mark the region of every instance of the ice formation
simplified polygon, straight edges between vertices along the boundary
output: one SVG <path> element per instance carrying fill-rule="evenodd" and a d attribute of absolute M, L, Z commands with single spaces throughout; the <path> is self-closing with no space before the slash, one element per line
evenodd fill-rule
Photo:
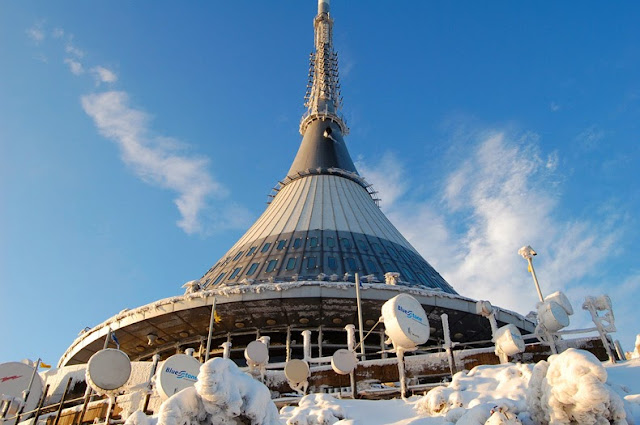
<path fill-rule="evenodd" d="M 156 425 L 157 419 L 157 425 L 234 425 L 238 423 L 249 423 L 255 425 L 280 425 L 278 412 L 271 398 L 268 388 L 239 369 L 232 360 L 221 358 L 214 358 L 203 364 L 198 375 L 198 380 L 194 386 L 184 389 L 163 402 L 156 418 L 143 418 L 139 412 L 134 412 L 127 420 L 127 425 Z"/>

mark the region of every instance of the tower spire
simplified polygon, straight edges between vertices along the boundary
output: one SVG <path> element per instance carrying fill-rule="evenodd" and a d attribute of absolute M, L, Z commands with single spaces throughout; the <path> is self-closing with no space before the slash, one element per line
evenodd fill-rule
<path fill-rule="evenodd" d="M 330 16 L 330 0 L 318 0 L 318 13 L 314 20 L 315 51 L 310 56 L 309 81 L 305 98 L 306 113 L 303 115 L 300 126 L 300 132 L 303 136 L 307 128 L 312 121 L 319 119 L 332 121 L 338 124 L 343 135 L 348 134 L 348 129 L 340 112 L 342 101 L 338 71 L 338 54 L 334 51 L 332 36 L 333 20 Z"/>

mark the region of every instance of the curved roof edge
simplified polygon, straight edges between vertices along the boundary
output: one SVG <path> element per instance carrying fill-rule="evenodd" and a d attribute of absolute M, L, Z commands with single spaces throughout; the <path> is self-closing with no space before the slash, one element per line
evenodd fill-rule
<path fill-rule="evenodd" d="M 215 296 L 217 305 L 256 299 L 295 297 L 305 296 L 310 297 L 318 296 L 324 290 L 331 292 L 331 296 L 342 298 L 353 298 L 354 283 L 345 282 L 306 281 L 298 282 L 267 284 L 241 285 L 205 290 L 159 300 L 130 310 L 126 309 L 77 337 L 58 361 L 57 367 L 63 367 L 79 352 L 86 346 L 100 339 L 104 339 L 110 331 L 115 331 L 131 324 L 183 310 L 212 305 Z M 371 284 L 363 283 L 361 295 L 363 299 L 380 300 L 387 300 L 400 293 L 412 294 L 424 305 L 431 305 L 476 314 L 476 300 L 454 294 L 420 288 L 381 284 Z M 521 328 L 533 332 L 535 324 L 518 313 L 496 306 L 496 319 L 508 323 L 512 323 Z"/>

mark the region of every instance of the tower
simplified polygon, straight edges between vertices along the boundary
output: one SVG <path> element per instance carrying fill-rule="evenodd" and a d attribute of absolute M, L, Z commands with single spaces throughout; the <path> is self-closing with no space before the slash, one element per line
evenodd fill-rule
<path fill-rule="evenodd" d="M 237 242 L 196 282 L 190 282 L 187 293 L 121 312 L 80 335 L 61 357 L 58 366 L 86 363 L 93 353 L 101 349 L 111 332 L 116 332 L 122 349 L 134 360 L 149 360 L 156 354 L 165 357 L 187 348 L 193 348 L 203 357 L 208 336 L 212 336 L 211 355 L 222 355 L 221 344 L 230 347 L 231 358 L 244 363 L 243 349 L 259 336 L 271 337 L 270 358 L 275 362 L 302 355 L 303 346 L 310 347 L 314 356 L 323 356 L 346 346 L 351 324 L 357 324 L 354 277 L 356 272 L 363 278 L 362 303 L 364 326 L 369 329 L 377 324 L 382 304 L 399 293 L 409 293 L 421 303 L 429 317 L 432 329 L 430 343 L 436 344 L 444 337 L 440 317 L 444 312 L 448 315 L 452 335 L 456 342 L 487 342 L 492 337 L 490 324 L 477 310 L 476 301 L 459 295 L 411 245 L 392 224 L 378 207 L 373 190 L 357 170 L 343 141 L 349 130 L 341 113 L 342 102 L 338 73 L 338 58 L 333 48 L 332 34 L 333 24 L 328 0 L 319 0 L 314 25 L 314 50 L 310 58 L 309 81 L 305 98 L 306 111 L 300 122 L 301 144 L 289 170 L 277 186 L 266 210 Z M 514 312 L 496 309 L 498 325 L 510 323 L 527 332 L 533 332 L 534 324 Z M 385 336 L 378 327 L 366 341 L 368 356 L 383 356 Z M 211 317 L 218 317 L 211 328 Z"/>
<path fill-rule="evenodd" d="M 433 289 L 455 294 L 455 290 L 442 277 L 410 244 L 380 210 L 373 189 L 358 172 L 347 149 L 344 138 L 349 131 L 341 112 L 342 102 L 338 72 L 338 56 L 333 47 L 333 20 L 330 15 L 329 0 L 320 0 L 314 23 L 314 50 L 310 56 L 309 81 L 305 97 L 306 111 L 301 120 L 299 129 L 303 137 L 297 154 L 285 178 L 279 182 L 267 209 L 238 241 L 200 280 L 206 289 L 245 283 L 280 282 L 315 280 L 352 281 L 357 272 L 370 282 L 384 282 L 386 273 L 393 273 L 398 284 Z"/>

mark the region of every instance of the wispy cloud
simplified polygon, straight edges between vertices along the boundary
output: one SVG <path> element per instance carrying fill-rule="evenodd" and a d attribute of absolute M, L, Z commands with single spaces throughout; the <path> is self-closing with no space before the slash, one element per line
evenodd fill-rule
<path fill-rule="evenodd" d="M 210 197 L 225 197 L 228 191 L 219 183 L 214 180 L 207 169 L 209 162 L 206 158 L 181 154 L 180 147 L 168 139 L 154 135 L 150 128 L 150 117 L 144 112 L 130 106 L 127 94 L 120 91 L 109 91 L 101 93 L 82 96 L 82 105 L 85 111 L 94 121 L 100 133 L 118 144 L 121 150 L 123 160 L 146 182 L 173 190 L 179 194 L 175 202 L 182 217 L 177 224 L 189 234 L 203 231 L 200 215 Z"/>
<path fill-rule="evenodd" d="M 557 102 L 553 101 L 552 101 L 549 106 L 549 107 L 552 112 L 556 112 L 560 110 L 561 108 L 559 104 Z"/>
<path fill-rule="evenodd" d="M 102 66 L 97 66 L 93 68 L 92 67 L 91 71 L 95 78 L 97 83 L 112 83 L 117 81 L 117 75 L 112 71 Z"/>
<path fill-rule="evenodd" d="M 44 21 L 38 21 L 31 27 L 26 30 L 26 33 L 29 38 L 37 44 L 41 43 L 45 38 Z"/>
<path fill-rule="evenodd" d="M 359 162 L 358 167 L 361 172 L 389 202 L 383 202 L 382 209 L 411 242 L 461 294 L 478 299 L 488 299 L 497 305 L 525 313 L 535 307 L 535 292 L 524 261 L 516 253 L 522 245 L 531 245 L 538 251 L 539 275 L 544 293 L 576 287 L 578 281 L 597 271 L 599 266 L 615 255 L 613 247 L 619 237 L 615 218 L 594 223 L 586 220 L 563 221 L 559 216 L 561 197 L 556 182 L 561 179 L 556 168 L 558 160 L 556 151 L 544 156 L 540 151 L 535 133 L 516 135 L 503 131 L 477 131 L 469 137 L 465 156 L 459 157 L 437 187 L 438 196 L 428 199 L 415 200 L 407 188 L 418 183 L 404 173 L 405 166 L 393 155 L 386 155 L 376 164 Z"/>
<path fill-rule="evenodd" d="M 576 140 L 581 144 L 582 148 L 588 151 L 596 149 L 598 144 L 603 138 L 605 136 L 605 132 L 596 125 L 592 125 L 581 132 L 576 136 Z"/>
<path fill-rule="evenodd" d="M 174 200 L 181 217 L 176 224 L 188 234 L 209 234 L 221 229 L 238 228 L 246 227 L 252 215 L 243 207 L 227 200 L 228 191 L 221 183 L 217 182 L 209 171 L 209 158 L 186 153 L 188 145 L 175 139 L 156 134 L 151 127 L 151 118 L 146 112 L 130 105 L 129 96 L 125 91 L 110 90 L 81 96 L 81 103 L 84 110 L 93 120 L 100 134 L 117 143 L 121 151 L 123 161 L 144 181 L 153 185 L 172 190 L 178 194 Z M 59 53 L 65 57 L 64 61 L 73 75 L 80 76 L 87 74 L 93 77 L 97 85 L 104 83 L 111 84 L 117 82 L 118 76 L 110 69 L 101 65 L 87 63 L 85 52 L 76 46 L 73 35 L 61 28 L 55 28 L 51 33 L 51 38 L 58 41 Z M 39 22 L 27 31 L 27 35 L 38 42 L 47 38 L 43 22 Z M 214 201 L 226 200 L 224 208 L 216 208 Z"/>
<path fill-rule="evenodd" d="M 65 58 L 64 63 L 68 65 L 71 72 L 72 73 L 77 76 L 82 75 L 84 72 L 84 68 L 82 64 L 78 61 L 70 58 Z"/>

